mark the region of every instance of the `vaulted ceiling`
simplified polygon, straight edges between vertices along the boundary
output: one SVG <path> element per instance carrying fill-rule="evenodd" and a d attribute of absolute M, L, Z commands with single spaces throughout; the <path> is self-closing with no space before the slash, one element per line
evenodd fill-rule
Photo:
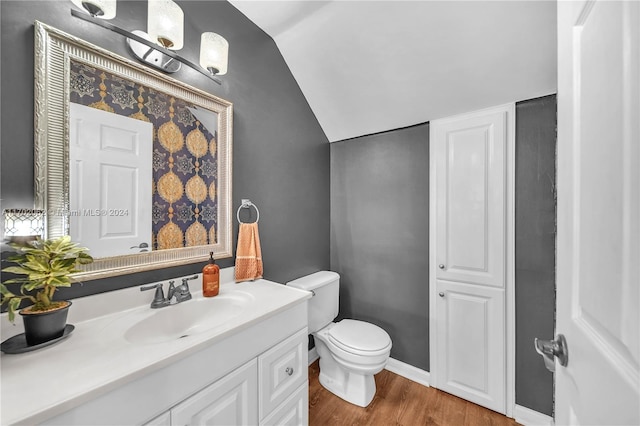
<path fill-rule="evenodd" d="M 341 1 L 258 1 L 230 0 L 232 4 L 273 38 L 320 124 L 331 142 L 407 126 L 500 104 L 556 93 L 556 1 L 477 0 L 473 1 Z"/>

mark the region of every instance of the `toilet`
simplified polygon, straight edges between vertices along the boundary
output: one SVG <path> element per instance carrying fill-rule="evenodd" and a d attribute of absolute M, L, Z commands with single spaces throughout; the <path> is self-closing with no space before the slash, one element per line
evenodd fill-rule
<path fill-rule="evenodd" d="M 339 274 L 329 271 L 320 271 L 287 283 L 288 286 L 313 292 L 308 307 L 308 322 L 309 332 L 313 335 L 320 360 L 320 370 L 319 381 L 328 391 L 353 404 L 366 408 L 372 400 L 376 391 L 374 376 L 384 368 L 389 357 L 392 344 L 390 337 L 382 328 L 367 322 L 350 319 L 344 319 L 338 322 L 332 322 L 338 316 L 339 302 Z"/>

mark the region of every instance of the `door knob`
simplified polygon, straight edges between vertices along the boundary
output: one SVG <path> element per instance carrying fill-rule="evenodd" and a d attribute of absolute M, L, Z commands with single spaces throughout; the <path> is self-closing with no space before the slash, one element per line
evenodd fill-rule
<path fill-rule="evenodd" d="M 568 350 L 565 337 L 560 333 L 555 340 L 541 340 L 535 337 L 534 341 L 536 352 L 542 356 L 546 367 L 550 372 L 555 372 L 555 359 L 557 356 L 560 365 L 564 367 L 568 364 Z"/>
<path fill-rule="evenodd" d="M 446 296 L 445 295 L 445 293 L 443 292 L 439 292 L 439 296 L 442 297 Z"/>
<path fill-rule="evenodd" d="M 292 367 L 287 367 L 285 371 L 287 375 L 291 376 L 293 374 L 294 370 Z"/>
<path fill-rule="evenodd" d="M 438 267 L 443 270 L 444 268 L 445 270 L 445 265 L 443 264 L 439 264 L 439 266 Z"/>

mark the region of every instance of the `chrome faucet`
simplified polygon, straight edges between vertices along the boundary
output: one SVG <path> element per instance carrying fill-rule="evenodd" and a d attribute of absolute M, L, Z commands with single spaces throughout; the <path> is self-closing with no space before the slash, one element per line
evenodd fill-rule
<path fill-rule="evenodd" d="M 167 298 L 164 297 L 163 284 L 159 283 L 140 287 L 140 291 L 144 291 L 154 289 L 156 290 L 153 301 L 151 303 L 150 308 L 155 309 L 160 308 L 192 299 L 192 296 L 187 281 L 195 279 L 199 276 L 195 275 L 192 277 L 182 279 L 182 284 L 176 287 L 173 280 L 169 281 L 168 296 Z M 171 303 L 174 296 L 175 296 L 175 303 Z"/>

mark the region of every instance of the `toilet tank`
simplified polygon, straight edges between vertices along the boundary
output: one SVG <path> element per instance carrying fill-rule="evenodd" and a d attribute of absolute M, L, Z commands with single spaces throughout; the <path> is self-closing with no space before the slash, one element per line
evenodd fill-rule
<path fill-rule="evenodd" d="M 308 322 L 309 334 L 318 331 L 333 321 L 338 316 L 339 302 L 339 274 L 331 271 L 320 271 L 294 280 L 287 283 L 288 286 L 313 292 L 314 296 L 309 300 L 308 311 Z"/>

